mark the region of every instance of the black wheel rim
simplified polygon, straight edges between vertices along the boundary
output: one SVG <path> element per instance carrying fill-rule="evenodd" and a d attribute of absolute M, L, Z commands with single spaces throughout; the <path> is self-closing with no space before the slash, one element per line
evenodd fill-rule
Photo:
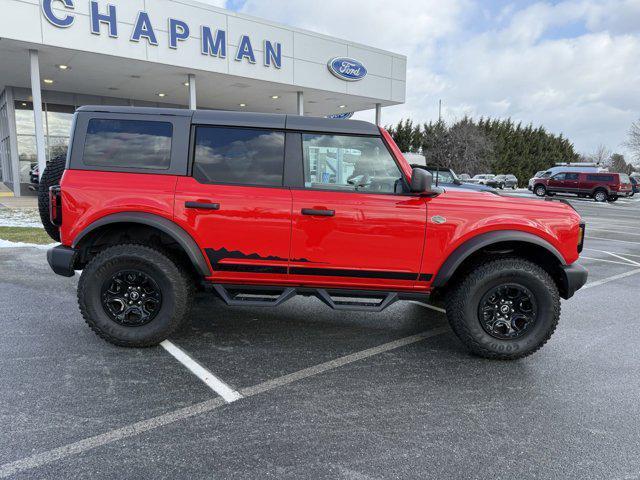
<path fill-rule="evenodd" d="M 123 326 L 134 327 L 145 325 L 152 321 L 160 310 L 162 302 L 161 290 L 156 282 L 147 274 L 138 270 L 124 270 L 116 273 L 108 280 L 104 282 L 101 295 L 102 305 L 108 316 L 115 322 Z"/>
<path fill-rule="evenodd" d="M 535 323 L 537 316 L 537 304 L 534 296 L 529 289 L 519 284 L 504 284 L 489 290 L 481 299 L 478 311 L 479 320 L 484 330 L 493 337 L 504 340 L 509 340 L 522 337 Z"/>

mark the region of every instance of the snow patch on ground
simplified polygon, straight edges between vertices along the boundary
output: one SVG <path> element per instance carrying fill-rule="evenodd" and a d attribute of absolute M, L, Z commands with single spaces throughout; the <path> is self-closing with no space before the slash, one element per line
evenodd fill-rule
<path fill-rule="evenodd" d="M 46 250 L 55 246 L 59 244 L 55 243 L 44 245 L 28 243 L 20 242 L 14 242 L 6 240 L 0 239 L 0 248 L 34 248 L 44 250 Z"/>
<path fill-rule="evenodd" d="M 35 227 L 42 228 L 42 225 L 39 214 L 38 209 L 28 208 L 30 209 L 22 209 L 0 208 L 0 226 L 13 227 Z"/>

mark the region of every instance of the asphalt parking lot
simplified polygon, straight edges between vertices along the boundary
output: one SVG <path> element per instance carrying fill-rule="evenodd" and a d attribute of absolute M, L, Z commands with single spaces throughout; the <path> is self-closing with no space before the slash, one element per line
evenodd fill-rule
<path fill-rule="evenodd" d="M 275 309 L 230 308 L 211 297 L 200 297 L 194 307 L 192 328 L 171 339 L 166 348 L 122 349 L 103 342 L 86 327 L 75 304 L 75 279 L 54 276 L 46 263 L 44 250 L 33 248 L 0 248 L 0 478 L 288 478 L 479 478 L 640 479 L 640 203 L 635 198 L 611 204 L 569 199 L 587 222 L 587 241 L 581 262 L 591 271 L 588 285 L 563 305 L 560 325 L 549 343 L 537 354 L 516 362 L 497 362 L 471 357 L 449 329 L 442 311 L 417 303 L 401 302 L 378 314 L 331 311 L 315 299 L 295 299 Z"/>

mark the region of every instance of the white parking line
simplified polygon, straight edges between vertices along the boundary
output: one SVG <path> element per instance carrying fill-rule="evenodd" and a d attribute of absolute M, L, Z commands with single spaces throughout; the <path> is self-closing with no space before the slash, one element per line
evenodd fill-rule
<path fill-rule="evenodd" d="M 66 445 L 12 462 L 0 465 L 0 478 L 5 478 L 18 473 L 43 466 L 65 458 L 85 452 L 127 438 L 195 416 L 212 411 L 226 405 L 222 397 L 210 400 L 186 407 L 155 417 L 141 421 Z M 440 327 L 396 340 L 368 349 L 286 375 L 243 389 L 242 392 L 245 398 L 305 379 L 363 359 L 431 338 L 449 331 L 448 327 Z"/>
<path fill-rule="evenodd" d="M 640 258 L 640 255 L 638 254 L 624 253 L 612 252 L 615 253 L 618 255 L 621 255 Z M 597 249 L 589 248 L 585 247 L 584 250 L 595 251 L 595 252 L 606 253 L 613 253 L 611 252 Z"/>
<path fill-rule="evenodd" d="M 588 236 L 587 234 L 587 239 L 595 240 L 612 241 L 618 242 L 625 243 L 640 245 L 640 242 L 634 241 L 622 240 L 606 238 Z"/>
<path fill-rule="evenodd" d="M 588 283 L 579 290 L 576 293 L 608 283 L 617 280 L 638 274 L 640 273 L 640 269 L 635 269 L 637 270 L 632 270 L 627 272 L 616 275 L 600 280 Z"/>
<path fill-rule="evenodd" d="M 614 264 L 629 266 L 635 266 L 632 263 L 616 261 L 599 258 L 585 256 L 581 254 L 580 259 L 581 260 L 586 260 L 595 261 Z"/>
<path fill-rule="evenodd" d="M 634 233 L 621 231 L 608 229 L 602 228 L 597 228 L 591 227 L 593 228 L 589 228 L 589 231 L 596 231 L 607 232 L 611 233 L 628 235 L 635 236 L 640 236 L 640 233 Z"/>
<path fill-rule="evenodd" d="M 446 310 L 423 302 L 415 300 L 411 300 L 410 303 L 413 303 L 430 309 L 440 313 L 446 314 Z"/>
<path fill-rule="evenodd" d="M 629 263 L 630 264 L 640 267 L 640 263 L 626 258 L 618 254 L 612 252 L 606 251 L 605 253 L 616 258 L 623 260 Z"/>
<path fill-rule="evenodd" d="M 217 377 L 215 375 L 192 358 L 183 350 L 168 340 L 164 340 L 160 345 L 190 371 L 201 380 L 228 403 L 230 403 L 243 398 L 241 394 L 233 389 L 228 385 Z"/>

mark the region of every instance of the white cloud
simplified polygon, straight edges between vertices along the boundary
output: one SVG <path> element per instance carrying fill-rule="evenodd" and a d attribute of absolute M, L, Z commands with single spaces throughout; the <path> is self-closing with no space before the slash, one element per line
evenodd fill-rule
<path fill-rule="evenodd" d="M 439 0 L 398 0 L 391 5 L 388 1 L 376 0 L 272 1 L 248 0 L 242 9 L 247 13 L 408 55 L 407 103 L 403 105 L 386 108 L 383 113 L 385 122 L 392 123 L 407 115 L 420 122 L 437 119 L 438 99 L 443 98 L 445 117 L 452 120 L 464 115 L 512 117 L 525 123 L 542 124 L 555 133 L 564 133 L 581 152 L 593 151 L 600 142 L 615 150 L 620 150 L 631 122 L 640 116 L 640 0 L 565 0 L 554 4 L 540 1 L 523 8 L 516 0 L 495 13 L 481 3 L 468 0 L 443 1 Z M 372 112 L 357 114 L 361 118 L 372 119 Z"/>

